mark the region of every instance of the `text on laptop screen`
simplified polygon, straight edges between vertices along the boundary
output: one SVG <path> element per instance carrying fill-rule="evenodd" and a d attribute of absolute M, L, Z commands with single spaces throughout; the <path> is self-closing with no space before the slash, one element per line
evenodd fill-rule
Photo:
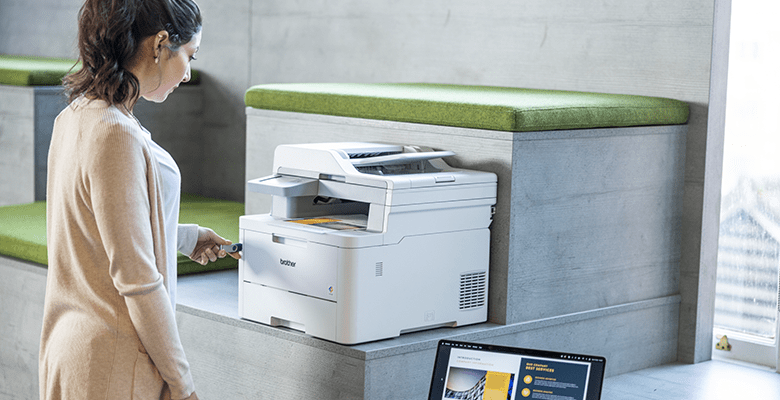
<path fill-rule="evenodd" d="M 562 353 L 451 341 L 440 341 L 437 353 L 429 399 L 443 400 L 450 399 L 485 400 L 541 399 L 553 400 L 590 400 L 599 398 L 606 359 L 599 357 Z"/>

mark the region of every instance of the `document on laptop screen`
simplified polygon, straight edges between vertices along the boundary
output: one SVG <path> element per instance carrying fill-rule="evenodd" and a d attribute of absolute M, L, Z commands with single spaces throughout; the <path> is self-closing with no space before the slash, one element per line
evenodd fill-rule
<path fill-rule="evenodd" d="M 437 353 L 437 359 L 432 380 L 430 399 L 442 400 L 451 399 L 488 400 L 542 399 L 549 400 L 588 400 L 599 397 L 605 359 L 598 357 L 573 355 L 484 345 L 457 343 L 453 346 L 440 346 Z M 597 388 L 588 388 L 593 379 L 597 380 Z"/>
<path fill-rule="evenodd" d="M 518 356 L 496 353 L 489 353 L 457 348 L 451 350 L 443 399 L 476 399 L 480 398 L 486 400 L 513 400 L 512 394 L 515 386 L 516 375 L 520 367 L 520 360 Z"/>

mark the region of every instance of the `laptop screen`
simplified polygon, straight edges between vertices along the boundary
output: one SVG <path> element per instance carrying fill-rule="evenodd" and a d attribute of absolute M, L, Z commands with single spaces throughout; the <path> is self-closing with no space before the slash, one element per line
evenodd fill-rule
<path fill-rule="evenodd" d="M 561 400 L 596 400 L 600 398 L 606 360 L 602 357 L 463 342 L 440 340 L 438 347 L 428 400 L 462 399 L 475 400 L 509 400 L 538 399 Z"/>

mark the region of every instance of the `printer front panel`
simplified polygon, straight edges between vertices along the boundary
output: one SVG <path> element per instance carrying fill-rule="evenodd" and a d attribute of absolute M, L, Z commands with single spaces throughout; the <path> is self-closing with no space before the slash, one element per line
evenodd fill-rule
<path fill-rule="evenodd" d="M 246 230 L 243 232 L 244 238 L 243 269 L 242 273 L 244 281 L 314 297 L 329 301 L 336 301 L 338 290 L 338 253 L 334 247 L 311 242 L 301 237 Z"/>

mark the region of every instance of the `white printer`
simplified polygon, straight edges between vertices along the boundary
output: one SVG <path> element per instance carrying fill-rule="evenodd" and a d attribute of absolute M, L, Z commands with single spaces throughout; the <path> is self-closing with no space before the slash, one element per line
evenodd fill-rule
<path fill-rule="evenodd" d="M 496 196 L 496 174 L 452 168 L 441 159 L 455 153 L 409 146 L 369 143 L 324 143 L 277 146 L 274 156 L 273 176 L 248 181 L 248 190 L 272 195 L 271 214 L 241 216 L 240 221 L 240 239 L 243 244 L 243 254 L 239 264 L 239 316 L 257 322 L 296 329 L 316 337 L 344 344 L 352 344 L 394 337 L 407 332 L 445 326 L 451 327 L 487 321 L 487 306 L 490 227 Z"/>

